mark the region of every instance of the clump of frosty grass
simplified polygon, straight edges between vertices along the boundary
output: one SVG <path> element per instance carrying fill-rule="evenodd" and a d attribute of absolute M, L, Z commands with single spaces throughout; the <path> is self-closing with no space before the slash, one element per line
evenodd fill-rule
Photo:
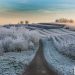
<path fill-rule="evenodd" d="M 32 60 L 33 59 L 35 55 L 37 50 L 38 50 L 39 46 L 39 39 L 40 37 L 38 32 L 34 30 L 32 31 L 31 31 L 27 29 L 22 27 L 18 28 L 16 27 L 12 27 L 9 29 L 2 27 L 0 29 L 0 75 L 22 75 L 23 72 Z"/>
<path fill-rule="evenodd" d="M 39 35 L 37 31 L 30 31 L 24 28 L 20 28 L 18 29 L 14 27 L 9 29 L 5 28 L 0 28 L 0 50 L 2 50 L 2 52 L 14 52 L 19 51 L 32 50 L 36 50 L 38 48 L 39 42 L 39 36 L 37 35 Z"/>

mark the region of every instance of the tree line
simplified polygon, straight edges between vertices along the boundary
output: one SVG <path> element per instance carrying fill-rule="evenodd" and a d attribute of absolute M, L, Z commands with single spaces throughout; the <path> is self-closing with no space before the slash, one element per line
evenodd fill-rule
<path fill-rule="evenodd" d="M 55 22 L 62 23 L 74 23 L 74 20 L 70 19 L 62 18 L 58 19 L 56 19 Z"/>

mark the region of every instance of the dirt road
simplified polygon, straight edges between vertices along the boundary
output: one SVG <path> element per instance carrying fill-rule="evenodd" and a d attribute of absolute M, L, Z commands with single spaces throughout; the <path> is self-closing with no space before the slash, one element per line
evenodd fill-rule
<path fill-rule="evenodd" d="M 41 45 L 35 57 L 31 63 L 23 74 L 24 75 L 58 75 L 51 70 L 50 69 L 47 64 L 43 56 L 43 52 L 42 49 L 43 51 L 42 47 Z"/>

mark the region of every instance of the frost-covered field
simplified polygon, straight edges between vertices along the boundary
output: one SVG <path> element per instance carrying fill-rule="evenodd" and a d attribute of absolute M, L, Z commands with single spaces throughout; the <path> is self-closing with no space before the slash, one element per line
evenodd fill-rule
<path fill-rule="evenodd" d="M 40 44 L 39 40 L 40 41 L 41 39 L 43 46 L 43 51 L 44 57 L 49 66 L 49 68 L 53 69 L 53 70 L 58 72 L 59 75 L 73 75 L 73 68 L 75 64 L 75 59 L 74 61 L 75 55 L 75 33 L 74 31 L 70 31 L 60 27 L 56 28 L 54 26 L 49 28 L 45 28 L 41 26 L 41 28 L 37 26 L 21 26 L 19 27 L 10 27 L 8 28 L 4 27 L 0 27 L 0 75 L 22 75 L 22 74 L 27 67 L 34 58 L 39 48 Z"/>
<path fill-rule="evenodd" d="M 19 28 L 13 27 L 9 29 L 2 27 L 0 29 L 0 75 L 22 75 L 23 72 L 27 66 L 31 62 L 35 55 L 39 47 L 39 38 L 42 36 L 36 31 L 31 31 L 25 28 L 21 27 Z"/>

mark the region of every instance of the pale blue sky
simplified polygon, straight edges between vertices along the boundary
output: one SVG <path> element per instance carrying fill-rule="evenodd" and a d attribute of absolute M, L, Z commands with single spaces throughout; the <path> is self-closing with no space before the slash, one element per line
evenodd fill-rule
<path fill-rule="evenodd" d="M 69 8 L 73 9 L 72 8 L 75 8 L 75 0 L 0 0 L 0 7 L 4 8 L 2 9 L 8 9 L 6 10 L 10 9 L 14 11 L 30 11 L 44 9 L 52 9 L 52 8 L 57 10 L 57 9 L 61 8 L 59 9 L 63 8 L 64 9 Z M 74 10 L 75 10 L 75 9 L 74 9 Z"/>

